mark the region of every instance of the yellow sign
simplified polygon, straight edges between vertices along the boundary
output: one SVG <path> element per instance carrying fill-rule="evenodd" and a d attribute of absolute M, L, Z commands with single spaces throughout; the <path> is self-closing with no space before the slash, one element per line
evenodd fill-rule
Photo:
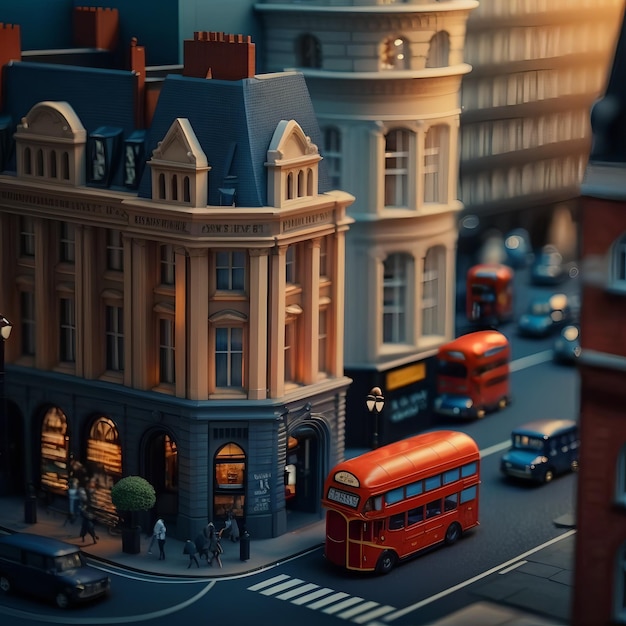
<path fill-rule="evenodd" d="M 394 371 L 387 374 L 385 388 L 388 391 L 406 386 L 410 384 L 424 379 L 426 375 L 426 366 L 424 362 L 420 362 Z"/>

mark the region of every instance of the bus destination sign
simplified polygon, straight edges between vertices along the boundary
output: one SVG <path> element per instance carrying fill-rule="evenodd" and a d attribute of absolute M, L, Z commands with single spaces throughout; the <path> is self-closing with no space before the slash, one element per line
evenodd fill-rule
<path fill-rule="evenodd" d="M 345 505 L 356 509 L 358 506 L 360 498 L 358 495 L 350 493 L 337 489 L 333 487 L 330 487 L 327 495 L 328 499 Z"/>
<path fill-rule="evenodd" d="M 358 488 L 360 485 L 359 481 L 356 476 L 349 472 L 344 470 L 342 470 L 335 473 L 334 480 L 338 483 L 353 487 Z"/>

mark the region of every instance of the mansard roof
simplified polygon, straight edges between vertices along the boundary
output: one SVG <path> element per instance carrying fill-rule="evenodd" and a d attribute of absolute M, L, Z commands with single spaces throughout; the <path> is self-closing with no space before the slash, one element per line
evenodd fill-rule
<path fill-rule="evenodd" d="M 303 75 L 293 72 L 262 75 L 237 81 L 224 81 L 212 79 L 202 79 L 171 75 L 165 79 L 147 139 L 147 155 L 151 155 L 158 144 L 166 135 L 173 121 L 180 117 L 188 120 L 210 165 L 208 205 L 220 205 L 219 188 L 224 186 L 227 176 L 236 185 L 237 206 L 258 207 L 267 206 L 267 173 L 265 164 L 274 133 L 281 121 L 294 119 L 314 144 L 321 145 L 320 131 Z M 139 188 L 139 196 L 149 198 L 151 194 L 150 171 L 145 169 Z M 322 160 L 320 164 L 320 193 L 330 190 Z"/>

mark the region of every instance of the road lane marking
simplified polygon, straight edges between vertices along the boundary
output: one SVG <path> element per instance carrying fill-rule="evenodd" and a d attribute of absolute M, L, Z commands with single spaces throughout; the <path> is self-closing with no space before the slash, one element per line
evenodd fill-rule
<path fill-rule="evenodd" d="M 322 588 L 313 592 L 301 597 L 295 599 L 290 602 L 296 605 L 301 605 L 314 600 L 322 596 L 327 595 L 333 592 L 333 590 L 329 588 Z"/>
<path fill-rule="evenodd" d="M 470 585 L 519 561 L 547 547 L 571 536 L 576 533 L 576 529 L 572 529 L 503 563 L 486 571 L 449 588 L 413 604 L 408 606 L 382 618 L 384 622 L 390 622 L 404 616 Z"/>
<path fill-rule="evenodd" d="M 295 578 L 281 583 L 269 588 L 261 590 L 260 593 L 268 596 L 277 594 L 287 590 L 300 584 L 304 582 L 301 579 Z"/>
<path fill-rule="evenodd" d="M 502 575 L 514 570 L 520 567 L 528 562 L 527 560 L 522 560 L 498 572 L 498 574 Z"/>
<path fill-rule="evenodd" d="M 254 591 L 258 591 L 264 588 L 285 580 L 289 578 L 289 576 L 285 574 L 281 574 L 274 577 L 258 583 L 248 588 L 249 590 Z"/>
<path fill-rule="evenodd" d="M 509 440 L 505 440 L 505 441 L 495 444 L 479 451 L 480 457 L 483 458 L 490 455 L 501 451 L 510 447 L 512 442 Z"/>
<path fill-rule="evenodd" d="M 544 362 L 552 360 L 553 356 L 553 350 L 545 350 L 543 351 L 525 356 L 510 362 L 509 367 L 510 372 L 515 372 L 537 365 Z"/>

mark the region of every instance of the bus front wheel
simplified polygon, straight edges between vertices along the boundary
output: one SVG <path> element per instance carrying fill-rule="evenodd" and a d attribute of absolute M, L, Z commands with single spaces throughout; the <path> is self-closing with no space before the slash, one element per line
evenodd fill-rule
<path fill-rule="evenodd" d="M 458 523 L 454 522 L 447 529 L 445 537 L 445 541 L 446 545 L 452 545 L 461 537 L 462 531 L 461 527 Z"/>
<path fill-rule="evenodd" d="M 386 550 L 380 556 L 376 566 L 376 572 L 379 574 L 386 574 L 390 572 L 396 564 L 397 560 L 396 554 L 392 551 Z"/>

